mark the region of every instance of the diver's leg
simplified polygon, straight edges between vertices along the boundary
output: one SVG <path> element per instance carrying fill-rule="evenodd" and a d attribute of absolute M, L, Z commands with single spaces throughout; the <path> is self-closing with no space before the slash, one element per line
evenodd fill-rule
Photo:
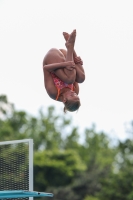
<path fill-rule="evenodd" d="M 76 36 L 76 30 L 74 30 L 70 35 L 67 41 L 66 42 L 66 46 L 67 50 L 66 55 L 66 61 L 73 61 L 73 53 L 74 47 Z M 70 66 L 70 71 L 68 68 L 64 68 L 64 72 L 71 81 L 71 83 L 74 83 L 76 78 L 76 72 L 75 68 L 71 68 Z"/>
<path fill-rule="evenodd" d="M 85 72 L 83 67 L 83 63 L 82 65 L 79 61 L 78 63 L 75 63 L 76 71 L 76 77 L 75 81 L 79 83 L 80 83 L 84 82 L 85 78 Z M 77 55 L 76 51 L 73 49 L 73 59 L 75 62 L 76 58 L 76 56 L 77 58 L 77 60 L 81 57 L 78 57 L 77 56 Z M 70 35 L 66 32 L 63 32 L 63 34 L 65 41 L 67 41 Z M 65 50 L 62 50 L 63 54 L 66 55 Z"/>
<path fill-rule="evenodd" d="M 66 59 L 63 53 L 59 50 L 55 48 L 53 48 L 49 50 L 45 56 L 43 61 L 43 65 L 46 70 L 46 67 L 49 72 L 48 67 L 48 65 L 55 64 L 58 69 L 54 70 L 53 73 L 55 73 L 60 79 L 66 83 L 70 84 L 71 82 L 72 84 L 73 80 L 71 76 L 69 76 L 69 74 L 64 71 L 64 70 L 66 66 L 62 67 L 62 65 L 59 69 L 58 65 L 58 64 L 62 63 L 64 66 L 64 64 L 66 61 Z M 70 67 L 72 71 L 72 69 L 74 68 Z M 67 72 L 70 72 L 68 69 Z M 69 68 L 68 64 L 67 67 L 68 68 Z"/>

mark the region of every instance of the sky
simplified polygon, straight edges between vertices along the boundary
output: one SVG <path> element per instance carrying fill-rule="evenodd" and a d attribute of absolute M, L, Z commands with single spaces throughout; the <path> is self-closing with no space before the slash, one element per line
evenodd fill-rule
<path fill-rule="evenodd" d="M 132 75 L 133 69 L 133 11 L 132 13 L 133 4 L 133 0 L 113 0 L 109 1 L 105 0 L 69 0 L 65 1 L 61 0 L 9 0 L 0 0 L 0 95 L 3 94 L 7 95 L 9 101 L 15 104 L 16 109 L 20 110 L 24 110 L 36 116 L 40 107 L 56 106 L 57 110 L 63 109 L 63 104 L 50 99 L 45 90 L 44 85 L 42 66 L 42 59 L 50 48 L 65 48 L 65 42 L 61 32 L 65 31 L 71 33 L 75 28 L 77 31 L 75 49 L 78 55 L 83 59 L 86 76 L 85 82 L 80 85 L 80 91 L 79 95 L 81 100 L 81 106 L 77 113 L 70 113 L 74 123 L 82 129 L 91 127 L 92 123 L 96 124 L 97 131 L 103 131 L 113 138 L 117 138 L 123 140 L 128 137 L 124 126 L 133 120 L 133 91 L 132 93 L 133 81 Z"/>

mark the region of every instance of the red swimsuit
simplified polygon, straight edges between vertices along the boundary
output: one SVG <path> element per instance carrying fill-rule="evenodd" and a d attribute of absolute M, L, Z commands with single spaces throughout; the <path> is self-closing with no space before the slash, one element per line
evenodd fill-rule
<path fill-rule="evenodd" d="M 58 92 L 57 95 L 56 100 L 58 100 L 60 94 L 60 90 L 67 87 L 68 88 L 70 88 L 73 92 L 74 88 L 74 85 L 73 84 L 69 84 L 65 83 L 61 80 L 53 73 L 51 73 L 51 75 L 53 79 L 53 80 Z"/>

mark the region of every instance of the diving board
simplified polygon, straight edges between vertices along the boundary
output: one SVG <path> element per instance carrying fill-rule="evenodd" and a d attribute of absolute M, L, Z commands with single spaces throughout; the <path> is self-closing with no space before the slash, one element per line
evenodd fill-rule
<path fill-rule="evenodd" d="M 3 190 L 5 191 L 0 191 L 0 199 L 5 199 L 16 198 L 20 198 L 35 197 L 53 197 L 53 194 L 51 193 L 39 192 L 35 191 L 31 191 L 17 190 L 10 190 L 12 191 L 8 190 Z"/>

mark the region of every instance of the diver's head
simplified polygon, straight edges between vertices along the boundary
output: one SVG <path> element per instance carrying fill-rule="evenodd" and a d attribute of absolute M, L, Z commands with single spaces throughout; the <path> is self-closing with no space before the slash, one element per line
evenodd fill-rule
<path fill-rule="evenodd" d="M 63 96 L 63 102 L 65 106 L 64 107 L 64 111 L 66 114 L 66 111 L 74 112 L 74 111 L 78 110 L 81 104 L 80 105 L 80 100 L 78 95 L 73 91 L 71 90 L 69 90 L 65 92 Z"/>

